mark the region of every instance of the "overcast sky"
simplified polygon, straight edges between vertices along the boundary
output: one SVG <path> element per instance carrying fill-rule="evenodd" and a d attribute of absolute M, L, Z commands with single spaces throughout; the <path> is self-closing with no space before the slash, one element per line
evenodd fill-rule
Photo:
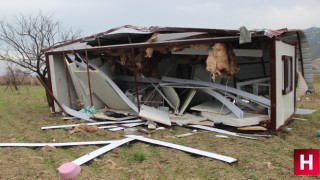
<path fill-rule="evenodd" d="M 193 0 L 163 0 L 159 1 L 145 0 L 129 0 L 125 1 L 117 0 L 21 0 L 0 0 L 0 17 L 10 17 L 21 13 L 25 14 L 36 13 L 40 10 L 45 13 L 52 13 L 55 18 L 61 21 L 64 25 L 69 26 L 75 29 L 81 29 L 85 35 L 88 35 L 105 31 L 111 28 L 124 25 L 155 26 L 196 27 L 237 29 L 241 26 L 245 26 L 249 29 L 269 28 L 274 29 L 287 27 L 292 28 L 305 29 L 313 26 L 320 27 L 320 0 L 270 0 L 266 1 L 260 0 Z"/>
<path fill-rule="evenodd" d="M 311 27 L 320 27 L 320 0 L 233 0 L 169 0 L 154 1 L 150 0 L 129 0 L 125 1 L 117 0 L 0 0 L 0 19 L 4 18 L 8 19 L 21 13 L 29 15 L 38 13 L 40 10 L 44 13 L 49 13 L 62 22 L 66 26 L 71 27 L 76 30 L 81 29 L 84 35 L 89 35 L 105 31 L 111 28 L 126 25 L 153 26 L 195 27 L 233 29 L 237 29 L 241 26 L 245 26 L 249 29 L 259 29 L 264 28 L 273 29 L 286 28 L 305 29 Z"/>

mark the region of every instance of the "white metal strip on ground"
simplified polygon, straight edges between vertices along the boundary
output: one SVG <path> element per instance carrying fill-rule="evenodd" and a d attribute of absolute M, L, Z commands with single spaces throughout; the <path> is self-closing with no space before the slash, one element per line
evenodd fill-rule
<path fill-rule="evenodd" d="M 97 141 L 79 142 L 74 142 L 56 143 L 0 143 L 0 147 L 43 147 L 48 146 L 55 147 L 72 146 L 92 145 L 106 144 L 110 144 L 118 141 L 116 140 L 112 140 L 110 141 Z"/>
<path fill-rule="evenodd" d="M 205 130 L 213 132 L 222 133 L 220 134 L 225 134 L 238 137 L 249 139 L 258 139 L 256 138 L 246 136 L 238 135 L 237 133 L 231 132 L 224 130 L 210 127 L 199 125 L 190 125 L 188 126 L 192 127 Z"/>
<path fill-rule="evenodd" d="M 142 122 L 142 120 L 138 119 L 137 120 L 133 120 L 121 121 L 111 121 L 103 122 L 89 123 L 85 123 L 85 124 L 90 126 L 91 125 L 103 125 L 112 124 L 116 124 L 131 123 Z M 41 130 L 53 129 L 66 128 L 72 128 L 81 124 L 68 124 L 70 125 L 65 125 L 49 126 L 41 127 Z"/>
<path fill-rule="evenodd" d="M 141 125 L 146 124 L 144 122 L 142 123 L 138 123 L 124 124 L 123 125 L 128 127 L 129 128 Z M 125 129 L 127 127 L 114 127 L 112 128 L 107 129 L 111 131 L 116 131 Z"/>
<path fill-rule="evenodd" d="M 99 126 L 98 129 L 109 129 L 119 127 L 115 125 L 109 125 L 107 126 Z"/>
<path fill-rule="evenodd" d="M 184 84 L 184 86 L 191 85 L 198 85 L 203 86 L 210 87 L 233 93 L 234 93 L 243 97 L 245 97 L 251 100 L 265 105 L 269 107 L 270 107 L 270 100 L 244 91 L 230 87 L 226 88 L 224 85 L 208 82 L 197 80 L 182 79 L 176 78 L 167 77 L 163 77 L 163 81 L 166 82 L 171 82 Z"/>
<path fill-rule="evenodd" d="M 143 137 L 144 136 L 128 135 L 127 136 L 127 137 L 141 141 L 159 145 L 176 149 L 187 152 L 199 155 L 208 157 L 226 162 L 231 163 L 233 163 L 237 161 L 237 159 L 230 157 L 218 154 L 200 150 L 198 149 L 188 147 L 171 143 L 166 142 L 152 139 Z"/>
<path fill-rule="evenodd" d="M 115 142 L 103 147 L 96 150 L 81 157 L 73 161 L 71 161 L 75 164 L 80 166 L 81 165 L 109 151 L 124 144 L 134 140 L 133 138 L 124 138 L 126 139 L 119 140 Z"/>
<path fill-rule="evenodd" d="M 215 132 L 229 135 L 234 136 L 240 136 L 236 134 L 238 133 L 231 132 L 224 130 L 210 127 L 199 125 L 188 125 L 195 128 L 196 128 L 205 130 Z"/>

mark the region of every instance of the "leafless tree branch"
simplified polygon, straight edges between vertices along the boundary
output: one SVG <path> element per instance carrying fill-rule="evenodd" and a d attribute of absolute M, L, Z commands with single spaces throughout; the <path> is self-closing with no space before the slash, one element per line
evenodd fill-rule
<path fill-rule="evenodd" d="M 63 27 L 61 22 L 54 20 L 53 15 L 44 14 L 40 11 L 37 15 L 28 15 L 28 16 L 21 14 L 13 18 L 13 20 L 9 21 L 5 19 L 0 20 L 0 62 L 1 60 L 13 63 L 29 71 L 37 74 L 41 78 L 43 82 L 47 83 L 47 69 L 45 59 L 45 55 L 43 50 L 48 49 L 53 46 L 59 43 L 67 41 L 76 39 L 80 37 L 81 31 L 74 32 L 71 28 L 67 29 L 68 28 Z M 48 104 L 51 105 L 50 99 L 47 95 Z"/>
<path fill-rule="evenodd" d="M 54 20 L 52 15 L 43 14 L 41 11 L 37 14 L 28 16 L 21 14 L 15 17 L 10 22 L 5 19 L 0 20 L 0 60 L 11 62 L 16 64 L 35 73 L 40 76 L 42 80 L 46 81 L 47 70 L 45 61 L 45 57 L 43 49 L 47 49 L 59 43 L 64 41 L 73 40 L 79 37 L 81 33 L 80 31 L 74 32 L 70 27 L 69 29 L 62 27 L 62 23 L 58 21 Z"/>

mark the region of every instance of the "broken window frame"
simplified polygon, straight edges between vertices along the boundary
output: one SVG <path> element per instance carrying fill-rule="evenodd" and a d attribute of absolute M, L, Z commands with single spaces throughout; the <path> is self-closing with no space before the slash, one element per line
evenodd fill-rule
<path fill-rule="evenodd" d="M 293 87 L 293 58 L 294 57 L 290 56 L 283 55 L 282 58 L 282 91 L 282 95 L 286 95 L 293 91 Z"/>

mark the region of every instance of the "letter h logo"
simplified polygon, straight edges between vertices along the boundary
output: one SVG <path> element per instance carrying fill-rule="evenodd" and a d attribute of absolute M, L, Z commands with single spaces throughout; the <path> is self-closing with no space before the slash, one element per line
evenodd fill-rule
<path fill-rule="evenodd" d="M 319 164 L 320 158 L 320 150 L 318 149 L 295 149 L 294 152 L 294 175 L 320 175 L 320 168 Z"/>

